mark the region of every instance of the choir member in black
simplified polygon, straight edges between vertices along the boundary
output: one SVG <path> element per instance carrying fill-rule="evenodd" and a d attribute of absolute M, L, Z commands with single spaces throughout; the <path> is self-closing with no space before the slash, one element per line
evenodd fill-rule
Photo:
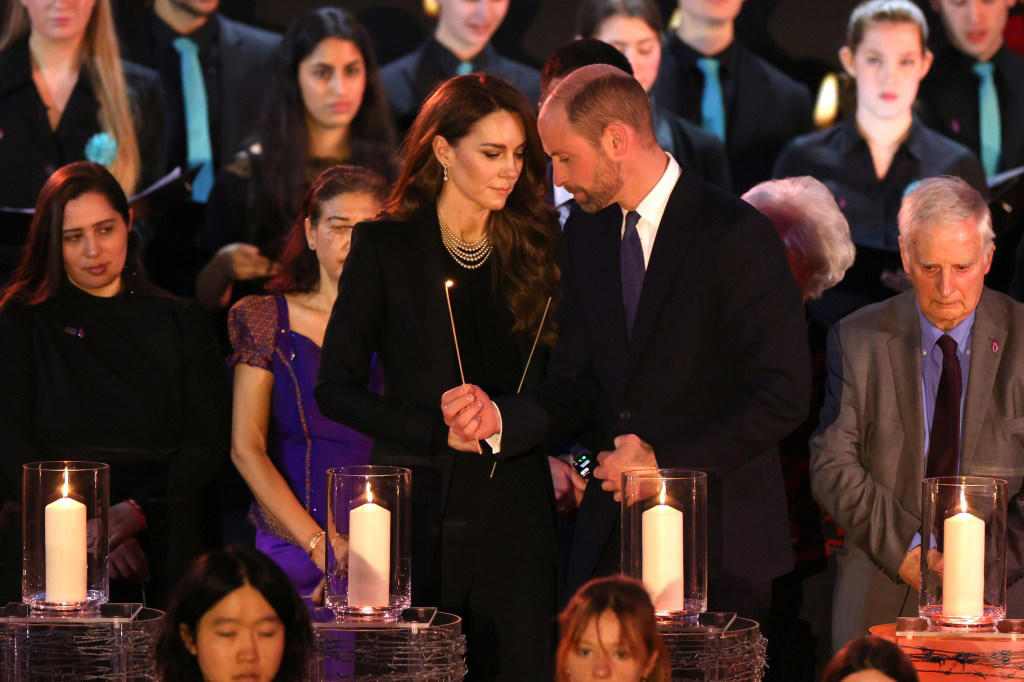
<path fill-rule="evenodd" d="M 364 166 L 387 176 L 396 140 L 370 40 L 362 25 L 346 10 L 321 7 L 293 20 L 284 36 L 267 89 L 268 94 L 257 140 L 248 146 L 219 175 L 206 212 L 202 243 L 208 260 L 196 281 L 197 300 L 211 308 L 222 308 L 245 292 L 234 291 L 236 283 L 265 278 L 273 270 L 288 228 L 300 209 L 304 193 L 315 178 L 328 167 L 344 163 Z"/>
<path fill-rule="evenodd" d="M 1011 51 L 1005 44 L 1003 36 L 1010 10 L 1017 0 L 936 0 L 931 3 L 941 16 L 949 43 L 937 48 L 933 65 L 920 87 L 918 109 L 924 124 L 968 147 L 982 162 L 989 180 L 998 173 L 1024 166 L 1024 76 L 1024 59 Z M 991 205 L 997 247 L 986 285 L 1006 291 L 1013 277 L 1014 259 L 1024 222 L 1021 212 L 1024 208 L 1024 185 L 1019 180 L 1015 190 L 1002 195 Z M 1012 294 L 1024 299 L 1024 273 L 1020 273 Z"/>
<path fill-rule="evenodd" d="M 555 245 L 558 226 L 554 211 L 542 201 L 545 161 L 530 104 L 513 86 L 491 75 L 473 74 L 447 80 L 425 101 L 405 141 L 400 175 L 386 205 L 387 219 L 357 226 L 325 337 L 315 396 L 323 413 L 376 439 L 370 463 L 407 466 L 413 469 L 413 602 L 436 605 L 463 616 L 468 639 L 468 665 L 473 679 L 550 679 L 556 582 L 552 485 L 547 463 L 538 452 L 496 463 L 487 444 L 453 442 L 438 407 L 443 390 L 464 378 L 514 393 L 522 381 L 524 390 L 537 383 L 554 333 L 550 325 L 557 300 L 544 318 L 545 306 L 558 290 Z M 365 388 L 374 352 L 383 366 L 385 393 L 382 397 Z M 451 281 L 451 307 L 461 355 L 457 353 L 445 298 L 446 281 Z M 531 363 L 531 345 L 543 320 L 548 320 Z M 474 449 L 473 454 L 456 452 L 452 445 Z"/>
<path fill-rule="evenodd" d="M 152 180 L 161 171 L 163 146 L 162 133 L 163 108 L 159 82 L 156 73 L 120 59 L 109 0 L 56 4 L 41 0 L 9 1 L 0 32 L 0 284 L 6 282 L 17 261 L 31 218 L 9 209 L 31 209 L 42 186 L 57 168 L 73 161 L 89 159 L 106 165 L 129 195 Z"/>
<path fill-rule="evenodd" d="M 628 58 L 633 74 L 649 94 L 656 80 L 662 56 L 660 12 L 652 0 L 587 0 L 580 5 L 578 17 L 578 34 L 585 38 L 592 37 L 614 46 Z M 652 99 L 652 112 L 655 132 L 659 145 L 675 157 L 679 163 L 688 169 L 696 170 L 704 179 L 729 191 L 732 189 L 725 149 L 722 140 L 680 116 L 656 104 Z"/>
<path fill-rule="evenodd" d="M 90 162 L 76 162 L 55 171 L 41 191 L 24 253 L 12 280 L 0 296 L 0 350 L 7 361 L 0 401 L 0 437 L 5 471 L 17 481 L 21 464 L 36 460 L 99 460 L 111 465 L 110 560 L 114 599 L 139 599 L 138 590 L 123 581 L 148 583 L 143 593 L 151 605 L 162 606 L 167 589 L 202 548 L 196 501 L 200 489 L 213 478 L 228 452 L 227 382 L 215 337 L 202 309 L 156 290 L 140 269 L 130 210 L 122 188 L 106 168 Z"/>
<path fill-rule="evenodd" d="M 790 139 L 811 129 L 811 100 L 806 88 L 761 59 L 734 38 L 734 23 L 744 0 L 679 0 L 679 25 L 675 33 L 669 34 L 652 94 L 657 103 L 714 133 L 724 140 L 734 188 L 742 193 L 755 184 L 771 177 L 772 165 L 781 149 Z"/>
<path fill-rule="evenodd" d="M 922 179 L 945 174 L 961 177 L 980 191 L 986 192 L 984 172 L 977 158 L 966 148 L 923 126 L 911 112 L 919 84 L 933 59 L 926 46 L 927 26 L 921 10 L 909 0 L 870 0 L 859 5 L 849 17 L 846 43 L 838 53 L 845 70 L 856 82 L 856 114 L 831 128 L 794 139 L 782 152 L 773 171 L 776 177 L 809 175 L 823 182 L 831 191 L 849 223 L 852 238 L 857 248 L 857 259 L 845 278 L 816 304 L 818 314 L 830 323 L 866 304 L 886 298 L 910 286 L 902 272 L 898 252 L 897 214 L 904 194 Z"/>
<path fill-rule="evenodd" d="M 532 103 L 537 102 L 539 95 L 539 75 L 536 70 L 500 55 L 490 43 L 491 38 L 504 20 L 511 0 L 437 0 L 439 11 L 437 25 L 433 35 L 411 53 L 385 66 L 380 72 L 399 130 L 406 131 L 411 125 L 422 103 L 437 85 L 453 76 L 481 72 L 499 76 L 513 85 Z"/>
<path fill-rule="evenodd" d="M 254 133 L 271 66 L 271 59 L 279 41 L 277 35 L 228 19 L 218 12 L 219 0 L 155 0 L 151 3 L 119 2 L 117 27 L 122 51 L 126 58 L 156 70 L 160 75 L 167 98 L 167 134 L 169 138 L 168 168 L 189 165 L 189 130 L 187 123 L 183 61 L 188 59 L 174 45 L 179 38 L 187 38 L 195 45 L 201 73 L 213 167 L 217 169 L 231 160 L 246 139 Z"/>

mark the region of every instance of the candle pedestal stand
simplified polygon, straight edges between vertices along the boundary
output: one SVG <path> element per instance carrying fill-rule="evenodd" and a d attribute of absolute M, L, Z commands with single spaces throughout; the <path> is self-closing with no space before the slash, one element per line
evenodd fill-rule
<path fill-rule="evenodd" d="M 326 589 L 325 602 L 340 619 L 370 621 L 396 621 L 411 604 L 411 471 L 405 468 L 382 466 L 348 466 L 328 469 Z"/>
<path fill-rule="evenodd" d="M 759 682 L 763 677 L 766 660 L 765 651 L 767 640 L 760 634 L 758 622 L 749 619 L 738 617 L 734 613 L 710 612 L 700 615 L 697 623 L 693 625 L 660 621 L 658 625 L 659 632 L 668 650 L 671 663 L 671 679 L 678 680 L 709 682 Z"/>
<path fill-rule="evenodd" d="M 62 614 L 41 611 L 23 603 L 12 603 L 0 608 L 0 679 L 11 682 L 36 682 L 79 679 L 132 681 L 155 680 L 155 665 L 152 650 L 163 624 L 164 613 L 138 604 L 105 603 L 86 614 Z"/>
<path fill-rule="evenodd" d="M 1006 578 L 1007 514 L 1006 480 L 969 476 L 926 478 L 922 484 L 921 567 L 922 583 L 919 595 L 919 616 L 928 620 L 930 625 L 957 631 L 995 631 L 996 625 L 1006 615 Z"/>
<path fill-rule="evenodd" d="M 1024 620 L 1003 619 L 989 632 L 955 630 L 931 625 L 925 618 L 899 618 L 896 624 L 877 625 L 869 629 L 871 634 L 895 642 L 910 659 L 922 682 L 947 682 L 951 679 L 1019 679 L 1024 677 Z"/>
<path fill-rule="evenodd" d="M 700 614 L 707 610 L 707 477 L 706 473 L 677 469 L 647 469 L 623 472 L 621 515 L 621 564 L 623 574 L 641 581 L 651 596 L 659 622 L 684 626 L 697 626 Z"/>
<path fill-rule="evenodd" d="M 109 466 L 101 462 L 46 461 L 24 464 L 22 481 L 23 523 L 22 601 L 35 610 L 72 614 L 96 610 L 109 599 L 108 546 Z"/>
<path fill-rule="evenodd" d="M 466 641 L 461 629 L 461 619 L 456 615 L 438 611 L 434 608 L 412 608 L 404 610 L 395 621 L 389 623 L 360 620 L 338 620 L 330 608 L 310 608 L 314 631 L 314 655 L 310 668 L 310 679 L 315 681 L 338 680 L 352 680 L 360 682 L 459 682 L 468 673 L 465 661 Z"/>

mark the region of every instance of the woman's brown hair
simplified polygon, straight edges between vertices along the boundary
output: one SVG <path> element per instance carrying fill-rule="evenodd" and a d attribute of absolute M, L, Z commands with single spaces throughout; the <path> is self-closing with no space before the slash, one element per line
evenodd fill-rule
<path fill-rule="evenodd" d="M 124 275 L 127 286 L 134 291 L 158 295 L 168 295 L 148 280 L 142 267 L 136 234 L 130 229 L 131 213 L 123 188 L 107 168 L 92 162 L 80 161 L 63 166 L 53 173 L 40 191 L 21 259 L 9 283 L 0 294 L 0 309 L 10 301 L 30 305 L 41 303 L 54 297 L 62 286 L 64 278 L 63 244 L 62 239 L 64 212 L 67 203 L 85 194 L 94 193 L 102 195 L 122 218 L 129 229 Z"/>
<path fill-rule="evenodd" d="M 403 160 L 396 183 L 386 203 L 386 210 L 393 219 L 405 220 L 434 206 L 442 187 L 442 168 L 433 151 L 433 140 L 438 134 L 454 147 L 485 116 L 498 111 L 510 112 L 521 120 L 526 138 L 522 172 L 503 209 L 491 213 L 488 229 L 498 260 L 496 271 L 498 288 L 515 321 L 514 331 L 534 331 L 540 322 L 549 296 L 553 300 L 542 340 L 549 345 L 554 341 L 553 315 L 558 291 L 558 272 L 555 260 L 555 248 L 558 222 L 554 210 L 543 200 L 546 162 L 532 109 L 522 94 L 501 78 L 485 74 L 473 74 L 453 78 L 441 84 L 424 102 L 403 144 L 400 156 Z"/>
<path fill-rule="evenodd" d="M 319 263 L 315 254 L 307 245 L 305 226 L 307 218 L 314 227 L 321 218 L 324 203 L 342 194 L 356 192 L 369 194 L 383 202 L 386 192 L 386 182 L 382 176 L 371 170 L 362 167 L 347 165 L 338 165 L 323 171 L 314 181 L 306 193 L 300 210 L 287 234 L 281 256 L 279 273 L 266 284 L 266 289 L 274 294 L 302 293 L 314 290 L 319 280 Z"/>
<path fill-rule="evenodd" d="M 651 682 L 667 682 L 670 678 L 670 664 L 666 647 L 657 631 L 653 604 L 646 590 L 639 581 L 620 575 L 614 575 L 591 580 L 579 589 L 559 616 L 561 637 L 556 656 L 556 682 L 568 682 L 567 662 L 570 651 L 578 645 L 587 626 L 608 610 L 618 619 L 621 638 L 635 659 L 646 661 L 653 652 L 657 654 L 652 670 L 644 678 Z"/>

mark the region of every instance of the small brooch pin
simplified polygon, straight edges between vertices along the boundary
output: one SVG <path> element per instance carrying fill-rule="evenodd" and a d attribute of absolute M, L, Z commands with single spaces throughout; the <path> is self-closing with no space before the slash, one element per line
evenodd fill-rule
<path fill-rule="evenodd" d="M 960 124 L 958 119 L 952 119 L 950 126 L 952 132 L 956 133 L 960 133 Z"/>
<path fill-rule="evenodd" d="M 62 330 L 66 333 L 72 336 L 74 336 L 80 339 L 84 339 L 85 335 L 84 328 L 78 328 L 70 326 L 67 326 Z"/>
<path fill-rule="evenodd" d="M 999 345 L 997 340 L 993 340 L 992 345 L 992 351 L 993 353 L 998 352 L 999 348 Z"/>

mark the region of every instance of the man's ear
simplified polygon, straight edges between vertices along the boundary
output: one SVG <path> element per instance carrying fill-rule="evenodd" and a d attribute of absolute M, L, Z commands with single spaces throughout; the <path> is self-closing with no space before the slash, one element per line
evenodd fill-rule
<path fill-rule="evenodd" d="M 606 155 L 612 158 L 621 158 L 627 153 L 629 145 L 628 131 L 625 125 L 619 122 L 612 122 L 606 126 L 602 133 L 601 142 L 602 148 Z"/>

